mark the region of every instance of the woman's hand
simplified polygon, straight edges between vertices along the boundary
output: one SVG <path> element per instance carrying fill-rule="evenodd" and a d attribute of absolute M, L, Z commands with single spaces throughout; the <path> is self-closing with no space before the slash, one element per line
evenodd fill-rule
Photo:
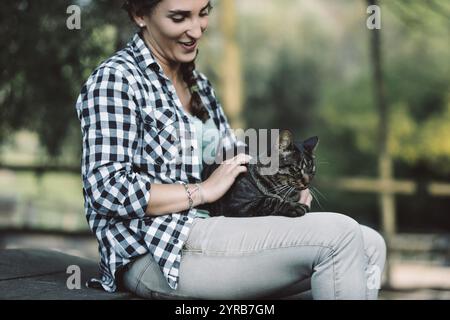
<path fill-rule="evenodd" d="M 300 191 L 300 196 L 299 203 L 306 205 L 310 210 L 311 207 L 311 203 L 313 199 L 311 194 L 309 190 L 310 189 L 305 189 Z"/>
<path fill-rule="evenodd" d="M 228 160 L 226 160 L 213 172 L 209 178 L 202 183 L 202 188 L 204 199 L 206 203 L 210 203 L 215 201 L 219 199 L 227 192 L 234 182 L 237 176 L 241 173 L 247 171 L 247 167 L 243 165 L 247 163 L 251 160 L 251 156 L 242 153 Z"/>

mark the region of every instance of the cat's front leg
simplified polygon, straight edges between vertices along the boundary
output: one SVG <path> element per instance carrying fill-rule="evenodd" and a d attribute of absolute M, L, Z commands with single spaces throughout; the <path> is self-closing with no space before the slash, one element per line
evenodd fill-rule
<path fill-rule="evenodd" d="M 292 217 L 297 217 L 302 216 L 308 212 L 309 212 L 309 208 L 305 205 L 295 201 L 284 201 L 278 198 L 274 197 L 265 197 L 262 202 L 260 202 L 255 206 L 253 216 L 266 216 L 270 215 Z"/>
<path fill-rule="evenodd" d="M 309 213 L 309 207 L 304 204 L 298 202 L 288 201 L 284 201 L 280 203 L 280 206 L 277 213 L 282 216 L 293 217 L 299 217 L 305 215 L 308 211 Z"/>

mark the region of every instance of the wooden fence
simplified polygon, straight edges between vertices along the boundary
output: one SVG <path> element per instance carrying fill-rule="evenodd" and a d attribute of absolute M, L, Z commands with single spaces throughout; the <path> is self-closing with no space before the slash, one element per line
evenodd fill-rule
<path fill-rule="evenodd" d="M 331 180 L 323 179 L 316 182 L 324 187 L 342 191 L 361 193 L 370 193 L 378 195 L 380 199 L 380 214 L 382 218 L 382 232 L 387 242 L 389 251 L 393 250 L 404 250 L 408 248 L 415 250 L 415 245 L 408 246 L 408 241 L 404 241 L 398 240 L 396 228 L 395 196 L 400 194 L 405 195 L 414 195 L 418 189 L 418 183 L 412 180 L 404 179 L 384 179 L 365 177 L 342 177 Z M 0 164 L 0 170 L 11 171 L 15 173 L 24 172 L 34 173 L 38 177 L 48 173 L 68 173 L 80 175 L 80 167 L 46 166 L 25 166 Z M 450 197 L 450 183 L 445 183 L 436 181 L 432 181 L 427 184 L 426 190 L 431 197 Z M 429 242 L 428 249 L 442 251 L 448 250 L 448 244 L 441 241 Z M 386 267 L 386 275 L 388 284 L 390 277 L 390 267 L 388 263 Z M 383 205 L 382 201 L 386 201 L 386 197 L 388 200 L 388 205 Z M 440 243 L 439 247 L 434 244 Z"/>

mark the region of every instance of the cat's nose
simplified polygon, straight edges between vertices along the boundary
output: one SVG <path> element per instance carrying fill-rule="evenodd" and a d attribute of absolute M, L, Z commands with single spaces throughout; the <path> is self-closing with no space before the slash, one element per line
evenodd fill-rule
<path fill-rule="evenodd" d="M 302 179 L 301 177 L 301 182 L 305 185 L 309 184 L 310 180 L 309 175 L 303 174 Z"/>

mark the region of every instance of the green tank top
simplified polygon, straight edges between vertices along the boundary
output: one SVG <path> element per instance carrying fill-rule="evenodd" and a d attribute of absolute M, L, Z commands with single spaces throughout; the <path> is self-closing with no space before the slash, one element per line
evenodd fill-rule
<path fill-rule="evenodd" d="M 187 114 L 190 120 L 194 124 L 199 154 L 199 161 L 201 165 L 201 171 L 203 167 L 203 163 L 213 163 L 216 154 L 215 154 L 219 141 L 220 133 L 213 120 L 211 116 L 204 124 L 199 118 L 198 118 L 189 114 Z M 197 209 L 197 216 L 203 218 L 210 217 L 208 210 L 201 210 Z"/>

